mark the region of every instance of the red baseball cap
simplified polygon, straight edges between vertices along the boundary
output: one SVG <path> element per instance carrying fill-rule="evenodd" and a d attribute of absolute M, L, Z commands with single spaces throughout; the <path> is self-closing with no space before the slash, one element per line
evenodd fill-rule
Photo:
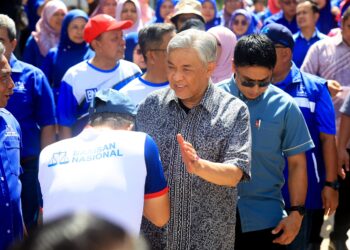
<path fill-rule="evenodd" d="M 97 37 L 101 34 L 108 31 L 115 30 L 122 30 L 130 28 L 133 24 L 134 23 L 130 20 L 122 21 L 117 21 L 112 17 L 108 15 L 104 14 L 99 14 L 89 19 L 84 29 L 84 40 L 88 43 L 90 43 Z"/>

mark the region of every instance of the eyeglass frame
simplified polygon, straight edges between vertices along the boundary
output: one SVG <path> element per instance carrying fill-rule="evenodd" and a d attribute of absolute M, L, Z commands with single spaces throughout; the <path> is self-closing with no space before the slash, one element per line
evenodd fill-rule
<path fill-rule="evenodd" d="M 256 86 L 256 85 L 260 88 L 264 88 L 269 86 L 272 82 L 272 76 L 271 76 L 269 81 L 267 82 L 256 81 L 252 82 L 254 81 L 250 81 L 244 80 L 244 82 L 240 76 L 240 75 L 236 70 L 235 74 L 235 78 L 236 80 L 236 75 L 240 80 L 240 84 L 245 87 L 252 88 Z"/>

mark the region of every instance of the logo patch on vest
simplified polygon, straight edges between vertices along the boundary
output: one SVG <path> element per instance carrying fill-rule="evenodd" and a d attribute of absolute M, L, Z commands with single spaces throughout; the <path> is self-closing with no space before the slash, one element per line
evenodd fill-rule
<path fill-rule="evenodd" d="M 86 94 L 86 100 L 89 104 L 93 99 L 94 98 L 96 91 L 97 93 L 97 88 L 90 88 L 92 89 L 87 89 L 85 90 Z"/>
<path fill-rule="evenodd" d="M 69 163 L 69 160 L 67 156 L 67 152 L 56 152 L 58 153 L 53 153 L 53 154 L 48 164 L 48 167 L 53 167 L 59 164 L 62 165 L 60 164 L 65 164 Z"/>
<path fill-rule="evenodd" d="M 307 95 L 306 91 L 305 91 L 306 89 L 304 85 L 303 84 L 299 84 L 297 89 L 296 96 L 301 97 L 306 97 Z"/>

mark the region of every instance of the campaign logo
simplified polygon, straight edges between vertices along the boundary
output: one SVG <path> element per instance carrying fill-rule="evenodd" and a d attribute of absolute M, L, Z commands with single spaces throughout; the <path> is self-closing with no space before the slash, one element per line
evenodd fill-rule
<path fill-rule="evenodd" d="M 16 130 L 11 127 L 11 125 L 6 125 L 5 136 L 8 137 L 17 137 L 19 136 Z"/>
<path fill-rule="evenodd" d="M 55 154 L 54 152 L 49 162 L 48 167 L 53 167 L 57 165 L 60 165 L 69 163 L 69 158 L 67 156 L 67 152 L 56 152 Z"/>
<path fill-rule="evenodd" d="M 92 89 L 87 89 L 85 90 L 86 94 L 86 100 L 89 104 L 93 99 L 94 98 L 96 91 L 97 93 L 97 88 L 90 88 Z"/>
<path fill-rule="evenodd" d="M 296 95 L 299 97 L 306 97 L 307 95 L 305 86 L 303 84 L 299 84 L 298 86 Z"/>
<path fill-rule="evenodd" d="M 14 86 L 14 91 L 20 92 L 24 92 L 26 89 L 24 83 L 25 82 L 18 81 L 14 83 L 15 87 Z"/>

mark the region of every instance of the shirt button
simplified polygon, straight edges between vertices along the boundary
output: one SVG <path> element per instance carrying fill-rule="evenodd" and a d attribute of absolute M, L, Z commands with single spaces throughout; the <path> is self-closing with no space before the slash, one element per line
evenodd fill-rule
<path fill-rule="evenodd" d="M 6 205 L 7 208 L 9 205 L 9 203 L 4 204 Z"/>
<path fill-rule="evenodd" d="M 11 232 L 11 230 L 8 229 L 7 232 L 9 235 Z"/>
<path fill-rule="evenodd" d="M 0 177 L 1 181 L 4 181 L 4 177 L 1 177 L 1 179 Z"/>

